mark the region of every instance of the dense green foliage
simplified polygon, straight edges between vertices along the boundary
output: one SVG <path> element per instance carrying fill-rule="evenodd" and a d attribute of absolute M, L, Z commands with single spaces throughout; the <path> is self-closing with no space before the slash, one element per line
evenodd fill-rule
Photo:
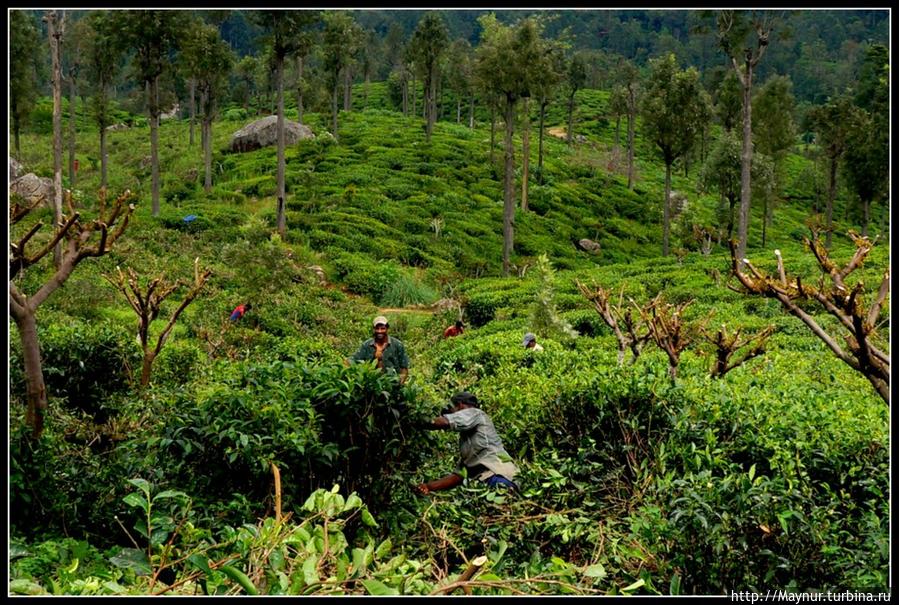
<path fill-rule="evenodd" d="M 728 590 L 885 588 L 889 580 L 889 411 L 867 382 L 774 301 L 733 292 L 726 242 L 696 236 L 719 225 L 720 185 L 700 187 L 700 170 L 675 163 L 671 185 L 689 200 L 670 217 L 673 256 L 659 257 L 665 169 L 638 120 L 635 189 L 614 156 L 615 126 L 607 90 L 578 89 L 574 123 L 583 143 L 547 136 L 542 185 L 530 184 L 529 212 L 517 212 L 512 277 L 502 278 L 502 168 L 490 163 L 488 112 L 479 106 L 474 128 L 439 118 L 427 143 L 423 119 L 398 113 L 384 81 L 353 87 L 353 111 L 341 111 L 339 144 L 329 133 L 332 114 L 306 110 L 303 120 L 317 136 L 286 149 L 287 229 L 283 238 L 276 233 L 275 147 L 239 154 L 226 152 L 229 135 L 256 117 L 239 104 L 223 107 L 212 131 L 212 188 L 204 191 L 201 145 L 189 143 L 187 119 L 160 125 L 161 212 L 151 216 L 147 121 L 119 106 L 115 119 L 131 127 L 108 133 L 110 189 L 135 191 L 139 203 L 130 228 L 107 256 L 86 261 L 37 314 L 49 406 L 44 434 L 34 442 L 24 422 L 22 352 L 14 324 L 10 323 L 10 585 L 14 594 L 431 594 L 447 589 L 477 556 L 487 560 L 470 587 L 475 594 L 720 594 Z M 642 304 L 660 294 L 670 303 L 693 301 L 683 317 L 690 329 L 726 324 L 749 333 L 774 325 L 765 353 L 715 380 L 709 345 L 698 338 L 682 355 L 674 384 L 663 352 L 649 345 L 635 361 L 618 365 L 616 338 L 574 284 L 597 284 Z M 778 247 L 788 271 L 814 284 L 822 273 L 802 243 L 810 216 L 822 209 L 826 183 L 809 146 L 794 147 L 781 159 L 781 197 L 761 241 L 763 208 L 753 206 L 748 253 L 757 267 L 774 274 Z M 415 496 L 413 485 L 451 472 L 457 466 L 457 435 L 420 430 L 459 388 L 476 392 L 520 470 L 521 493 L 497 492 L 471 480 L 451 491 Z M 126 266 L 145 276 L 190 279 L 196 257 L 214 273 L 203 293 L 184 311 L 155 364 L 150 388 L 138 390 L 140 355 L 134 314 L 103 276 Z M 343 365 L 382 312 L 413 360 L 407 385 L 366 365 Z M 94 123 L 79 113 L 77 152 L 82 164 L 74 199 L 85 216 L 97 212 L 98 136 Z M 40 99 L 22 136 L 22 163 L 40 176 L 52 174 L 49 101 Z M 844 234 L 863 220 L 853 196 L 840 187 L 834 205 L 833 257 L 844 264 L 854 251 Z M 847 282 L 877 284 L 889 259 L 889 246 L 881 242 Z M 440 338 L 459 311 L 432 303 L 445 297 L 459 302 L 467 328 L 460 337 Z M 568 122 L 564 99 L 547 107 L 547 128 Z M 27 287 L 42 283 L 51 269 L 37 264 L 18 277 Z M 878 202 L 868 231 L 886 233 L 889 209 Z M 51 212 L 42 208 L 12 230 L 13 240 Z M 239 323 L 227 321 L 231 308 L 249 300 L 254 307 Z M 523 332 L 537 330 L 544 352 L 522 348 Z M 829 330 L 837 322 L 809 304 L 807 309 Z M 577 246 L 583 237 L 600 243 L 598 253 Z M 287 118 L 298 115 L 295 100 L 286 94 Z M 437 108 L 456 110 L 449 94 Z"/>

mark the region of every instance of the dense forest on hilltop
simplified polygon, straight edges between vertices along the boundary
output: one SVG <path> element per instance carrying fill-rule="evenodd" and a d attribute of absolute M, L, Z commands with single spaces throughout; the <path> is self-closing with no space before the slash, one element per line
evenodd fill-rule
<path fill-rule="evenodd" d="M 11 10 L 9 46 L 9 593 L 39 595 L 441 595 L 728 595 L 736 591 L 888 590 L 890 567 L 889 11 L 543 11 Z M 476 394 L 518 470 L 518 492 L 490 487 L 459 466 L 459 435 L 427 429 L 462 389 Z M 410 356 L 409 379 L 348 358 L 366 341 L 379 314 Z M 462 484 L 422 495 L 415 487 L 458 469 Z M 523 347 L 523 334 L 535 333 L 543 350 Z M 461 319 L 464 333 L 445 339 L 443 330 Z M 244 317 L 228 318 L 235 306 L 248 303 Z"/>

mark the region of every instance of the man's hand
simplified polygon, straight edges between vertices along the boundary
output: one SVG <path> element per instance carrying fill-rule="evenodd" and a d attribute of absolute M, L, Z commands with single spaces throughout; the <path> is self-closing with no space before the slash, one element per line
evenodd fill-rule
<path fill-rule="evenodd" d="M 421 495 L 427 495 L 431 492 L 425 483 L 422 483 L 417 485 L 414 489 Z"/>

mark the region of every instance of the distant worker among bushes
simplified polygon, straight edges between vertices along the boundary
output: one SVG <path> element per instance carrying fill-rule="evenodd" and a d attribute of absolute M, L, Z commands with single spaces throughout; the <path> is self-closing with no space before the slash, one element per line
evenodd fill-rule
<path fill-rule="evenodd" d="M 543 347 L 537 342 L 535 333 L 528 332 L 524 336 L 522 343 L 525 348 L 530 349 L 536 351 L 544 351 Z"/>
<path fill-rule="evenodd" d="M 445 339 L 453 337 L 460 335 L 464 332 L 464 324 L 461 320 L 457 320 L 454 325 L 450 326 L 446 328 L 443 334 L 443 338 Z"/>
<path fill-rule="evenodd" d="M 252 309 L 252 303 L 245 303 L 237 306 L 232 312 L 230 316 L 230 321 L 236 322 L 242 318 L 246 313 Z"/>
<path fill-rule="evenodd" d="M 518 486 L 512 481 L 519 471 L 506 451 L 490 417 L 480 409 L 477 397 L 470 392 L 462 391 L 454 395 L 451 399 L 452 406 L 451 411 L 440 416 L 425 425 L 428 430 L 450 430 L 460 433 L 459 442 L 461 460 L 457 471 L 439 479 L 419 484 L 414 488 L 422 495 L 455 487 L 463 482 L 462 467 L 468 477 L 484 482 L 491 487 L 506 487 L 518 490 Z"/>
<path fill-rule="evenodd" d="M 389 371 L 394 371 L 399 375 L 400 383 L 405 383 L 408 375 L 408 370 L 410 363 L 403 342 L 389 335 L 389 323 L 386 317 L 380 316 L 373 319 L 373 337 L 363 342 L 358 351 L 346 362 L 365 362 L 376 360 L 378 369 Z"/>

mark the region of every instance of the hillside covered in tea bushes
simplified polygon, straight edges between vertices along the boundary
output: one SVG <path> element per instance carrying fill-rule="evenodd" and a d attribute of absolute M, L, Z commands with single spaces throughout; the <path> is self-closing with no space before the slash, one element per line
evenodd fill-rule
<path fill-rule="evenodd" d="M 637 124 L 635 187 L 630 190 L 606 90 L 578 91 L 574 144 L 547 133 L 542 184 L 531 180 L 528 211 L 515 214 L 513 275 L 502 277 L 502 128 L 492 151 L 489 114 L 479 108 L 474 126 L 442 119 L 427 143 L 421 119 L 391 110 L 385 83 L 355 89 L 353 111 L 340 113 L 339 143 L 329 133 L 330 115 L 306 112 L 303 119 L 317 137 L 286 148 L 287 228 L 283 238 L 276 233 L 276 147 L 228 153 L 230 135 L 257 117 L 230 106 L 214 124 L 214 186 L 205 192 L 200 144 L 190 145 L 187 119 L 164 120 L 160 128 L 161 212 L 151 215 L 148 130 L 144 118 L 121 113 L 129 128 L 109 133 L 110 199 L 130 189 L 136 210 L 109 254 L 85 260 L 36 313 L 49 406 L 42 436 L 35 441 L 25 421 L 23 354 L 14 322 L 10 321 L 10 592 L 32 594 L 435 594 L 463 588 L 454 582 L 477 560 L 482 564 L 466 589 L 475 594 L 716 594 L 776 587 L 798 591 L 887 586 L 889 569 L 889 408 L 872 387 L 774 299 L 740 293 L 726 242 L 695 236 L 720 225 L 719 195 L 699 188 L 700 158 L 674 169 L 672 188 L 688 199 L 672 221 L 672 255 L 661 256 L 665 167 Z M 823 283 L 822 271 L 803 241 L 824 196 L 813 146 L 797 145 L 786 160 L 781 192 L 761 245 L 762 208 L 753 206 L 747 257 L 773 276 L 779 249 L 787 272 L 810 285 Z M 418 496 L 413 485 L 453 471 L 458 455 L 456 434 L 420 430 L 462 388 L 477 394 L 520 470 L 521 494 L 493 491 L 472 480 L 451 491 Z M 149 385 L 141 389 L 137 316 L 113 283 L 118 270 L 133 270 L 143 288 L 154 277 L 193 283 L 197 267 L 211 270 L 208 281 L 181 314 L 155 360 Z M 577 284 L 605 289 L 634 312 L 655 298 L 683 307 L 680 319 L 691 338 L 671 381 L 668 356 L 652 342 L 618 362 L 618 340 Z M 365 365 L 343 365 L 383 313 L 412 357 L 406 385 Z M 763 352 L 716 379 L 710 374 L 715 350 L 698 329 L 715 332 L 723 324 L 748 336 L 773 327 Z M 87 218 L 98 213 L 97 131 L 79 115 L 74 205 Z M 889 210 L 875 207 L 869 232 L 884 235 L 847 282 L 865 281 L 868 305 L 889 261 Z M 21 164 L 39 176 L 53 177 L 52 136 L 41 124 L 51 102 L 42 100 L 32 132 L 23 132 Z M 830 257 L 844 267 L 856 250 L 847 232 L 861 228 L 849 191 L 839 190 Z M 21 291 L 33 292 L 53 274 L 47 261 L 24 269 L 16 278 Z M 181 286 L 163 305 L 149 332 L 153 344 L 189 289 Z M 11 227 L 10 242 L 17 242 L 38 219 L 52 225 L 52 211 L 42 207 Z M 802 308 L 835 335 L 838 321 L 810 302 Z M 564 129 L 567 117 L 561 105 L 548 112 L 547 131 Z M 535 331 L 545 350 L 536 354 L 520 346 L 525 331 Z M 465 334 L 444 341 L 441 333 L 462 314 Z M 249 300 L 254 307 L 239 323 L 227 321 L 232 308 Z M 531 170 L 537 166 L 537 128 L 531 130 Z M 889 340 L 889 303 L 877 338 Z M 599 243 L 598 253 L 581 249 L 582 238 Z M 47 225 L 29 246 L 48 242 Z"/>

